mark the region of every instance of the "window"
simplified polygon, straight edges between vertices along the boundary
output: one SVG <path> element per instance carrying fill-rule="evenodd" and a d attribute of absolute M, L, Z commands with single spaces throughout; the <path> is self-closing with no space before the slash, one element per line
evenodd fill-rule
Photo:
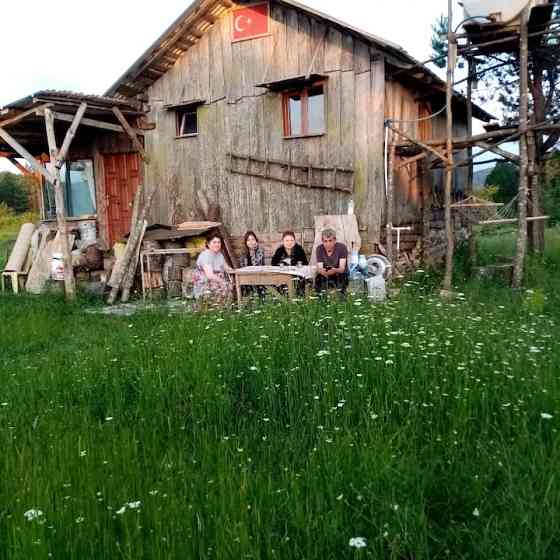
<path fill-rule="evenodd" d="M 283 94 L 284 123 L 284 136 L 289 137 L 310 136 L 324 134 L 326 130 L 325 103 L 325 87 L 324 83 L 319 83 L 305 87 L 297 91 L 287 92 Z"/>
<path fill-rule="evenodd" d="M 196 107 L 192 107 L 188 108 L 176 109 L 177 129 L 177 137 L 182 137 L 196 135 L 198 134 L 198 124 L 197 111 Z"/>
<path fill-rule="evenodd" d="M 78 217 L 86 215 L 91 215 L 96 213 L 96 203 L 95 184 L 92 160 L 77 160 L 64 164 L 60 171 L 65 201 L 66 217 Z M 45 219 L 56 219 L 56 210 L 54 192 L 54 186 L 47 182 L 44 183 L 43 194 Z"/>

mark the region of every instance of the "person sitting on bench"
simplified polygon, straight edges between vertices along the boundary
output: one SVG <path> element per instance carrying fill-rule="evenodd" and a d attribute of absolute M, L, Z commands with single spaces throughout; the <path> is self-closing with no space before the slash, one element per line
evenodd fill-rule
<path fill-rule="evenodd" d="M 322 243 L 316 248 L 317 274 L 315 286 L 318 293 L 321 293 L 330 288 L 334 288 L 344 295 L 346 291 L 349 281 L 347 269 L 348 253 L 347 247 L 343 244 L 336 241 L 336 232 L 332 229 L 326 229 L 321 233 Z"/>

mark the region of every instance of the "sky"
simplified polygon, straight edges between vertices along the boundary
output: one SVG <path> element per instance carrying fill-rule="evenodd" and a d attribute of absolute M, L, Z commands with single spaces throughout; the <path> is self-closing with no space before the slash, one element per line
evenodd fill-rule
<path fill-rule="evenodd" d="M 58 0 L 53 4 L 39 0 L 20 0 L 20 2 L 3 2 L 1 13 L 3 55 L 0 59 L 0 107 L 42 89 L 68 89 L 85 93 L 103 94 L 189 5 L 190 0 L 160 0 L 156 3 L 140 2 L 136 0 L 98 0 L 94 3 Z M 431 55 L 430 47 L 431 25 L 447 8 L 447 0 L 298 0 L 303 4 L 329 14 L 347 23 L 398 44 L 419 60 L 427 60 Z M 455 7 L 456 21 L 462 19 L 462 12 L 457 3 Z M 0 158 L 0 170 L 8 168 L 4 162 Z"/>

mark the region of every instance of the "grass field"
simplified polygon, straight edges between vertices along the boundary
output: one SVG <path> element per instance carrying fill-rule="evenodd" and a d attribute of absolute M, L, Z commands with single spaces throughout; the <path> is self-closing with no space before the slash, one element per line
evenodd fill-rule
<path fill-rule="evenodd" d="M 551 231 L 545 263 L 531 261 L 526 290 L 516 294 L 497 285 L 458 280 L 458 299 L 445 303 L 436 296 L 437 276 L 418 272 L 389 304 L 373 306 L 361 300 L 329 304 L 272 304 L 246 311 L 185 315 L 146 312 L 129 318 L 85 314 L 85 302 L 67 307 L 58 300 L 4 297 L 0 302 L 0 558 L 296 559 L 552 559 L 560 557 L 560 490 L 558 486 L 560 399 L 560 233 Z M 512 249 L 499 238 L 484 239 L 484 259 Z"/>

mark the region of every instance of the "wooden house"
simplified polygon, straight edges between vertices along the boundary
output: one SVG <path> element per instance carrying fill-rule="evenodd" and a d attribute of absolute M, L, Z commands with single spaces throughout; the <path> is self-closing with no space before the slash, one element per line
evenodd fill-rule
<path fill-rule="evenodd" d="M 384 241 L 387 210 L 386 185 L 386 120 L 420 141 L 444 135 L 445 114 L 425 120 L 445 105 L 445 84 L 398 46 L 359 30 L 291 0 L 258 1 L 196 0 L 101 98 L 46 91 L 10 105 L 0 118 L 0 127 L 11 118 L 48 103 L 55 104 L 61 138 L 79 104 L 88 101 L 88 109 L 68 158 L 68 174 L 74 160 L 81 181 L 90 189 L 91 201 L 78 209 L 67 208 L 70 215 L 83 210 L 97 218 L 100 236 L 107 248 L 127 230 L 132 196 L 139 182 L 158 187 L 150 218 L 154 223 L 173 224 L 200 218 L 200 199 L 218 207 L 230 237 L 238 241 L 249 228 L 266 239 L 279 239 L 280 232 L 293 229 L 307 244 L 313 241 L 314 215 L 346 213 L 353 203 L 367 251 Z M 442 173 L 420 158 L 411 162 L 411 153 L 396 151 L 393 224 L 413 226 L 412 242 L 427 231 L 419 225 L 430 220 L 442 186 Z M 36 157 L 48 157 L 48 146 L 40 134 L 37 118 L 19 122 L 13 134 Z M 454 107 L 457 136 L 467 135 L 466 99 L 456 93 Z M 116 105 L 142 138 L 143 149 L 131 140 L 111 109 Z M 458 167 L 454 185 L 458 192 L 466 187 L 467 169 Z M 478 107 L 473 108 L 475 118 L 487 121 L 492 117 Z M 13 156 L 13 147 L 0 141 L 0 153 Z M 49 209 L 47 192 L 44 198 L 45 219 Z"/>

